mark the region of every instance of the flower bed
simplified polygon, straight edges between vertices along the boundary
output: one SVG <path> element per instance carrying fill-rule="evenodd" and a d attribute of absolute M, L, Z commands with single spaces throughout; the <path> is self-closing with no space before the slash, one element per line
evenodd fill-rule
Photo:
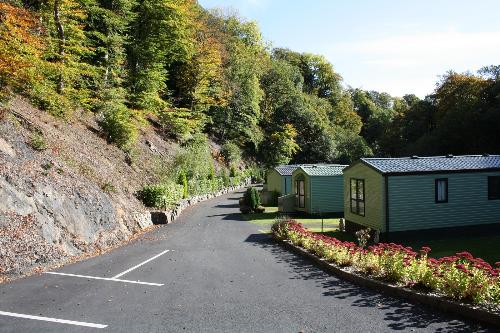
<path fill-rule="evenodd" d="M 411 248 L 392 243 L 380 243 L 367 248 L 363 248 L 352 242 L 347 242 L 323 235 L 310 232 L 294 220 L 276 222 L 272 228 L 273 235 L 280 239 L 289 241 L 293 244 L 304 248 L 320 257 L 341 267 L 349 266 L 363 274 L 402 286 L 440 293 L 455 300 L 495 306 L 500 305 L 500 262 L 496 263 L 497 268 L 493 268 L 490 264 L 479 258 L 474 258 L 469 252 L 462 252 L 452 256 L 436 259 L 428 257 L 431 248 L 424 247 L 417 252 Z"/>

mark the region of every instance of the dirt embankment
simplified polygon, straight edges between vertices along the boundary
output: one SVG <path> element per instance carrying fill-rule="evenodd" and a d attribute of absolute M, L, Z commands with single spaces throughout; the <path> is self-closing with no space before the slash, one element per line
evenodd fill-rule
<path fill-rule="evenodd" d="M 93 114 L 77 112 L 68 120 L 57 119 L 33 107 L 24 99 L 16 97 L 4 108 L 0 109 L 0 281 L 32 272 L 45 266 L 65 263 L 77 257 L 95 253 L 118 245 L 151 225 L 150 215 L 144 206 L 135 198 L 134 193 L 145 184 L 156 182 L 156 172 L 162 161 L 171 160 L 178 148 L 176 144 L 162 139 L 152 126 L 143 128 L 133 155 L 129 156 L 115 146 L 108 144 L 99 131 Z"/>

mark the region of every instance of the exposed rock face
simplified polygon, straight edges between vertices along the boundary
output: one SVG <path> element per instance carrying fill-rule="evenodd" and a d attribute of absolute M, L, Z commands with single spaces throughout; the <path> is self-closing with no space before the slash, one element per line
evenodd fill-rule
<path fill-rule="evenodd" d="M 144 130 L 136 148 L 135 162 L 131 164 L 124 152 L 106 142 L 99 134 L 93 115 L 81 114 L 69 121 L 57 119 L 32 107 L 24 99 L 16 98 L 9 105 L 0 120 L 0 281 L 28 273 L 43 267 L 66 262 L 77 257 L 91 254 L 114 247 L 128 240 L 135 234 L 152 226 L 152 214 L 133 194 L 145 185 L 156 182 L 155 168 L 159 159 L 167 160 L 175 154 L 177 145 L 165 141 L 152 129 Z M 164 223 L 171 223 L 188 206 L 214 196 L 206 195 L 181 201 L 172 211 L 155 213 Z M 34 132 L 45 141 L 43 145 L 33 145 Z"/>
<path fill-rule="evenodd" d="M 81 126 L 72 126 L 61 121 L 55 120 L 31 107 L 21 99 L 16 99 L 11 105 L 12 113 L 3 118 L 0 122 L 0 280 L 26 273 L 37 267 L 66 261 L 73 257 L 87 254 L 115 246 L 127 239 L 136 232 L 152 225 L 149 213 L 131 194 L 120 190 L 115 193 L 106 193 L 99 183 L 99 179 L 82 174 L 82 170 L 89 170 L 92 166 L 86 163 L 85 158 L 79 158 L 77 151 L 83 145 L 90 144 L 94 149 L 93 156 L 104 154 L 98 150 L 99 145 L 106 147 L 102 139 Z M 38 151 L 29 146 L 34 131 L 43 133 L 47 140 L 48 150 Z M 105 171 L 110 172 L 110 164 L 101 162 Z M 65 135 L 70 128 L 77 132 L 70 135 Z"/>

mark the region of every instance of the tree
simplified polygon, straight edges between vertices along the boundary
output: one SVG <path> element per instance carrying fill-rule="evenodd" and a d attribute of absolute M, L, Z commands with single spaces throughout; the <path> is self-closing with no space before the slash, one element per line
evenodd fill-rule
<path fill-rule="evenodd" d="M 297 133 L 296 129 L 290 124 L 285 124 L 281 131 L 274 132 L 270 135 L 262 149 L 265 162 L 271 167 L 282 164 L 288 164 L 300 149 L 295 140 Z"/>
<path fill-rule="evenodd" d="M 132 8 L 135 3 L 131 0 L 99 0 L 96 4 L 88 7 L 88 15 L 87 19 L 88 25 L 87 32 L 94 52 L 89 56 L 89 61 L 97 67 L 99 73 L 93 83 L 97 101 L 96 105 L 100 120 L 99 124 L 107 136 L 108 140 L 115 143 L 121 148 L 129 150 L 137 137 L 137 131 L 132 111 L 126 106 L 126 91 L 123 86 L 127 73 L 125 69 L 127 35 L 129 25 L 133 15 Z"/>
<path fill-rule="evenodd" d="M 169 69 L 172 73 L 169 78 L 168 83 L 168 87 L 171 92 L 172 102 L 175 107 L 190 109 L 195 113 L 202 112 L 206 112 L 210 106 L 223 106 L 227 104 L 227 97 L 223 88 L 223 74 L 222 65 L 224 49 L 222 42 L 221 32 L 212 24 L 210 14 L 198 6 L 195 6 L 192 21 L 194 31 L 192 36 L 194 48 L 189 59 L 182 62 L 179 61 L 171 65 Z"/>
<path fill-rule="evenodd" d="M 191 23 L 191 10 L 194 3 L 190 0 L 173 1 L 169 0 L 156 1 L 152 0 L 142 0 L 134 7 L 135 17 L 131 24 L 132 32 L 128 61 L 130 75 L 129 80 L 129 88 L 132 94 L 132 105 L 147 112 L 158 112 L 164 110 L 169 104 L 167 87 L 168 69 L 172 64 L 188 60 L 193 50 Z"/>
<path fill-rule="evenodd" d="M 364 139 L 360 136 L 352 132 L 344 130 L 339 128 L 335 133 L 335 139 L 337 143 L 337 154 L 335 159 L 338 163 L 347 164 L 351 164 L 356 161 L 363 157 L 368 157 L 373 156 L 373 152 Z"/>
<path fill-rule="evenodd" d="M 263 92 L 258 81 L 263 73 L 263 64 L 267 62 L 267 58 L 262 41 L 261 35 L 255 22 L 246 22 L 233 15 L 225 15 L 218 13 L 214 13 L 214 24 L 217 24 L 223 35 L 223 42 L 226 55 L 223 59 L 223 69 L 225 86 L 224 90 L 228 92 L 228 105 L 212 106 L 208 113 L 211 119 L 209 130 L 221 140 L 229 140 L 238 141 L 240 146 L 246 146 L 250 149 L 256 150 L 263 137 L 258 124 L 261 117 L 259 104 L 263 96 Z"/>
<path fill-rule="evenodd" d="M 34 14 L 25 9 L 17 7 L 7 3 L 0 3 L 0 89 L 7 87 L 21 90 L 41 77 L 37 68 L 39 67 L 41 55 L 43 54 L 45 46 L 44 40 L 36 33 L 41 27 Z"/>
<path fill-rule="evenodd" d="M 299 53 L 286 49 L 278 48 L 273 50 L 272 55 L 274 59 L 288 62 L 291 65 L 299 69 L 303 78 L 303 91 L 308 94 L 334 101 L 341 97 L 342 93 L 342 89 L 341 85 L 342 77 L 334 71 L 333 66 L 323 56 L 306 53 Z"/>
<path fill-rule="evenodd" d="M 484 152 L 484 146 L 499 151 L 492 145 L 488 142 L 500 142 L 492 134 L 498 129 L 499 119 L 498 112 L 492 112 L 498 105 L 498 90 L 494 88 L 498 83 L 493 80 L 484 78 L 468 73 L 460 74 L 453 72 L 448 72 L 442 79 L 433 96 L 433 101 L 436 106 L 435 119 L 435 128 L 432 132 L 436 139 L 435 143 L 439 153 L 448 153 L 459 154 Z"/>
<path fill-rule="evenodd" d="M 354 109 L 354 105 L 351 94 L 348 92 L 344 92 L 338 99 L 333 102 L 332 106 L 332 110 L 329 115 L 330 123 L 331 121 L 332 126 L 337 126 L 356 134 L 359 134 L 362 128 L 363 124 L 361 117 L 356 113 Z"/>

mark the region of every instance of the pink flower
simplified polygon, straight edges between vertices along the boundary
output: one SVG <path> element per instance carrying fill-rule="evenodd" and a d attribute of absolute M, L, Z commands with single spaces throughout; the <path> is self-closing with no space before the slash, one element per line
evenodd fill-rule
<path fill-rule="evenodd" d="M 427 253 L 431 251 L 431 248 L 426 246 L 423 246 L 420 251 L 420 252 Z"/>
<path fill-rule="evenodd" d="M 465 251 L 462 252 L 460 252 L 456 254 L 458 257 L 463 258 L 469 260 L 475 259 L 474 258 L 469 252 Z"/>

